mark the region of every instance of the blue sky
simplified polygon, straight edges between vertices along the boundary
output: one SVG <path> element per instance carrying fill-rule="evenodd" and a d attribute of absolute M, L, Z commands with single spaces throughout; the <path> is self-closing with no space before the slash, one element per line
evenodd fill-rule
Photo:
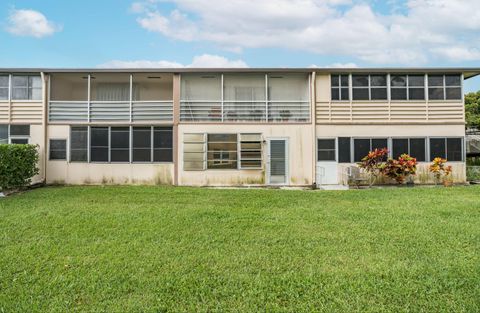
<path fill-rule="evenodd" d="M 167 67 L 185 66 L 200 67 L 226 66 L 237 67 L 328 67 L 370 67 L 401 66 L 412 67 L 449 66 L 478 67 L 480 63 L 480 1 L 462 0 L 363 0 L 111 0 L 85 0 L 81 1 L 47 0 L 3 0 L 0 5 L 0 40 L 2 47 L 0 67 L 140 67 L 144 66 Z M 467 81 L 467 90 L 480 90 L 480 78 Z"/>

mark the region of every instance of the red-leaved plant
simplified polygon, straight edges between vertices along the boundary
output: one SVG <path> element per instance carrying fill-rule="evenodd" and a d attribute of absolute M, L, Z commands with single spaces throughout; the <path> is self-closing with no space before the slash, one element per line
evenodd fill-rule
<path fill-rule="evenodd" d="M 383 148 L 381 149 L 376 149 L 368 153 L 368 155 L 363 158 L 358 164 L 359 167 L 364 169 L 370 176 L 369 185 L 372 186 L 375 181 L 376 181 L 377 177 L 381 175 L 383 171 L 384 160 L 388 155 L 388 148 Z"/>
<path fill-rule="evenodd" d="M 402 154 L 398 159 L 394 159 L 390 158 L 386 161 L 384 165 L 383 164 L 382 174 L 390 178 L 395 180 L 397 183 L 401 184 L 405 182 L 407 178 L 411 175 L 416 175 L 416 167 L 417 163 L 416 159 L 407 154 Z"/>

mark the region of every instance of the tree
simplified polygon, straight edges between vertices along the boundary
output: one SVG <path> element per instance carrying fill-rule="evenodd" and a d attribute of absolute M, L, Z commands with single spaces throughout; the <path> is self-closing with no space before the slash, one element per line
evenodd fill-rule
<path fill-rule="evenodd" d="M 480 91 L 476 91 L 478 92 L 472 92 L 465 95 L 465 112 L 466 116 L 467 128 L 476 128 L 480 129 Z"/>

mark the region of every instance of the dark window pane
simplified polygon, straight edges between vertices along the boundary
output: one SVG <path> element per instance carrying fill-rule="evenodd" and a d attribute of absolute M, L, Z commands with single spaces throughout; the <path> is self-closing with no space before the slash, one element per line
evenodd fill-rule
<path fill-rule="evenodd" d="M 388 139 L 384 138 L 375 138 L 377 139 L 372 139 L 372 145 L 371 150 L 378 149 L 388 148 Z"/>
<path fill-rule="evenodd" d="M 394 87 L 402 87 L 406 86 L 406 76 L 402 75 L 394 75 L 396 76 L 391 76 L 391 86 Z"/>
<path fill-rule="evenodd" d="M 91 148 L 90 153 L 92 162 L 108 162 L 108 127 L 91 127 L 91 138 L 90 140 L 91 144 Z"/>
<path fill-rule="evenodd" d="M 28 144 L 28 139 L 24 138 L 12 138 L 11 140 L 11 144 Z"/>
<path fill-rule="evenodd" d="M 347 88 L 341 88 L 341 100 L 345 100 L 343 101 L 349 100 L 349 89 Z"/>
<path fill-rule="evenodd" d="M 409 154 L 408 153 L 408 139 L 392 139 L 392 154 L 393 158 L 397 159 L 399 156 L 405 153 Z"/>
<path fill-rule="evenodd" d="M 392 88 L 391 91 L 391 99 L 394 100 L 406 100 L 407 98 L 407 92 L 406 88 Z"/>
<path fill-rule="evenodd" d="M 425 139 L 423 138 L 411 138 L 410 141 L 410 156 L 414 157 L 416 158 L 418 162 L 422 162 L 426 161 L 425 143 Z"/>
<path fill-rule="evenodd" d="M 463 161 L 462 140 L 461 138 L 447 138 L 447 161 Z"/>
<path fill-rule="evenodd" d="M 172 162 L 173 158 L 173 150 L 171 149 L 165 148 L 167 149 L 154 149 L 154 162 Z"/>
<path fill-rule="evenodd" d="M 133 162 L 151 162 L 151 127 L 133 127 Z"/>
<path fill-rule="evenodd" d="M 425 79 L 424 75 L 409 75 L 408 77 L 408 81 L 409 87 L 413 87 L 415 86 L 420 87 L 424 87 Z"/>
<path fill-rule="evenodd" d="M 456 88 L 448 87 L 450 88 L 446 88 L 446 99 L 449 100 L 460 100 L 462 99 L 461 88 Z"/>
<path fill-rule="evenodd" d="M 369 154 L 370 150 L 370 139 L 354 139 L 354 162 L 360 162 L 362 158 L 363 158 Z"/>
<path fill-rule="evenodd" d="M 133 147 L 136 148 L 150 148 L 151 146 L 151 128 L 149 127 L 134 127 L 133 130 Z"/>
<path fill-rule="evenodd" d="M 111 127 L 111 136 L 110 143 L 111 147 L 110 152 L 110 162 L 129 162 L 130 158 L 129 156 L 130 152 L 129 153 L 130 145 L 130 134 L 129 127 Z"/>
<path fill-rule="evenodd" d="M 353 88 L 353 100 L 369 100 L 369 92 L 368 88 Z"/>
<path fill-rule="evenodd" d="M 30 125 L 11 125 L 10 128 L 10 135 L 13 136 L 29 136 L 30 134 Z"/>
<path fill-rule="evenodd" d="M 0 86 L 0 100 L 7 100 L 8 98 L 8 88 L 1 88 Z"/>
<path fill-rule="evenodd" d="M 341 75 L 341 86 L 344 87 L 348 87 L 349 85 L 349 76 L 347 75 Z"/>
<path fill-rule="evenodd" d="M 108 147 L 104 148 L 96 148 L 92 147 L 91 150 L 91 161 L 94 162 L 108 162 Z"/>
<path fill-rule="evenodd" d="M 151 162 L 151 149 L 135 148 L 133 150 L 133 162 Z"/>
<path fill-rule="evenodd" d="M 446 75 L 445 78 L 445 85 L 448 86 L 461 86 L 461 76 L 459 75 Z"/>
<path fill-rule="evenodd" d="M 443 75 L 428 75 L 428 83 L 429 87 L 433 87 L 438 86 L 442 87 L 443 85 Z"/>
<path fill-rule="evenodd" d="M 335 155 L 335 150 L 319 150 L 318 153 L 318 161 L 334 161 L 336 160 Z"/>
<path fill-rule="evenodd" d="M 386 100 L 387 98 L 387 88 L 372 88 L 371 91 L 371 100 Z"/>
<path fill-rule="evenodd" d="M 208 134 L 208 141 L 211 142 L 236 142 L 237 140 L 237 135 L 235 134 Z"/>
<path fill-rule="evenodd" d="M 443 88 L 429 88 L 429 100 L 444 100 L 444 92 Z"/>
<path fill-rule="evenodd" d="M 375 87 L 376 86 L 382 87 L 385 86 L 386 88 L 387 84 L 387 76 L 385 75 L 372 75 L 370 76 L 371 82 L 371 86 Z"/>
<path fill-rule="evenodd" d="M 52 139 L 48 142 L 50 143 L 49 148 L 49 159 L 52 160 L 66 160 L 66 140 L 60 140 Z"/>
<path fill-rule="evenodd" d="M 70 161 L 75 162 L 86 162 L 88 157 L 88 127 L 71 127 L 70 144 Z"/>
<path fill-rule="evenodd" d="M 12 86 L 15 87 L 25 87 L 25 89 L 28 85 L 28 76 L 14 76 L 16 75 L 12 76 Z"/>
<path fill-rule="evenodd" d="M 331 85 L 332 87 L 336 87 L 339 86 L 339 75 L 331 75 Z"/>
<path fill-rule="evenodd" d="M 446 158 L 445 151 L 445 138 L 430 138 L 430 161 L 432 161 L 436 157 Z"/>
<path fill-rule="evenodd" d="M 352 83 L 354 87 L 368 87 L 368 75 L 352 75 Z"/>
<path fill-rule="evenodd" d="M 422 88 L 409 88 L 409 100 L 424 100 L 425 98 L 425 90 L 422 86 Z"/>
<path fill-rule="evenodd" d="M 320 150 L 335 149 L 335 139 L 318 139 L 317 148 Z"/>
<path fill-rule="evenodd" d="M 338 148 L 339 150 L 338 155 L 339 159 L 339 163 L 351 163 L 351 145 L 350 147 L 351 142 L 351 138 L 349 137 L 339 137 L 338 140 Z"/>
<path fill-rule="evenodd" d="M 8 125 L 0 125 L 0 144 L 4 144 L 8 143 Z"/>
<path fill-rule="evenodd" d="M 173 129 L 170 127 L 155 127 L 154 130 L 154 148 L 172 148 L 173 146 Z"/>
<path fill-rule="evenodd" d="M 340 100 L 339 89 L 337 88 L 331 88 L 331 100 Z"/>

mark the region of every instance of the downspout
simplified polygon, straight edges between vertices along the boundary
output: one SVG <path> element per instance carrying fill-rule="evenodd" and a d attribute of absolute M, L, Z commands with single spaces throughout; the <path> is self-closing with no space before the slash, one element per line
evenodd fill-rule
<path fill-rule="evenodd" d="M 316 136 L 317 138 L 316 129 L 316 72 L 312 72 L 311 89 L 312 114 L 312 129 L 313 137 L 312 154 L 313 152 L 312 158 L 313 162 L 312 163 L 312 185 L 315 189 L 316 187 Z"/>
<path fill-rule="evenodd" d="M 43 136 L 44 140 L 43 159 L 43 182 L 46 183 L 47 181 L 47 155 L 48 133 L 47 127 L 48 113 L 48 100 L 49 94 L 48 90 L 49 76 L 42 72 L 41 71 L 41 76 L 43 84 L 43 98 L 42 109 L 43 119 L 42 124 L 43 122 Z"/>
<path fill-rule="evenodd" d="M 173 77 L 173 156 L 174 170 L 173 185 L 177 186 L 179 181 L 178 175 L 179 171 L 179 164 L 178 166 L 179 158 L 179 144 L 178 139 L 179 137 L 178 132 L 178 128 L 180 113 L 180 73 L 175 73 Z"/>

